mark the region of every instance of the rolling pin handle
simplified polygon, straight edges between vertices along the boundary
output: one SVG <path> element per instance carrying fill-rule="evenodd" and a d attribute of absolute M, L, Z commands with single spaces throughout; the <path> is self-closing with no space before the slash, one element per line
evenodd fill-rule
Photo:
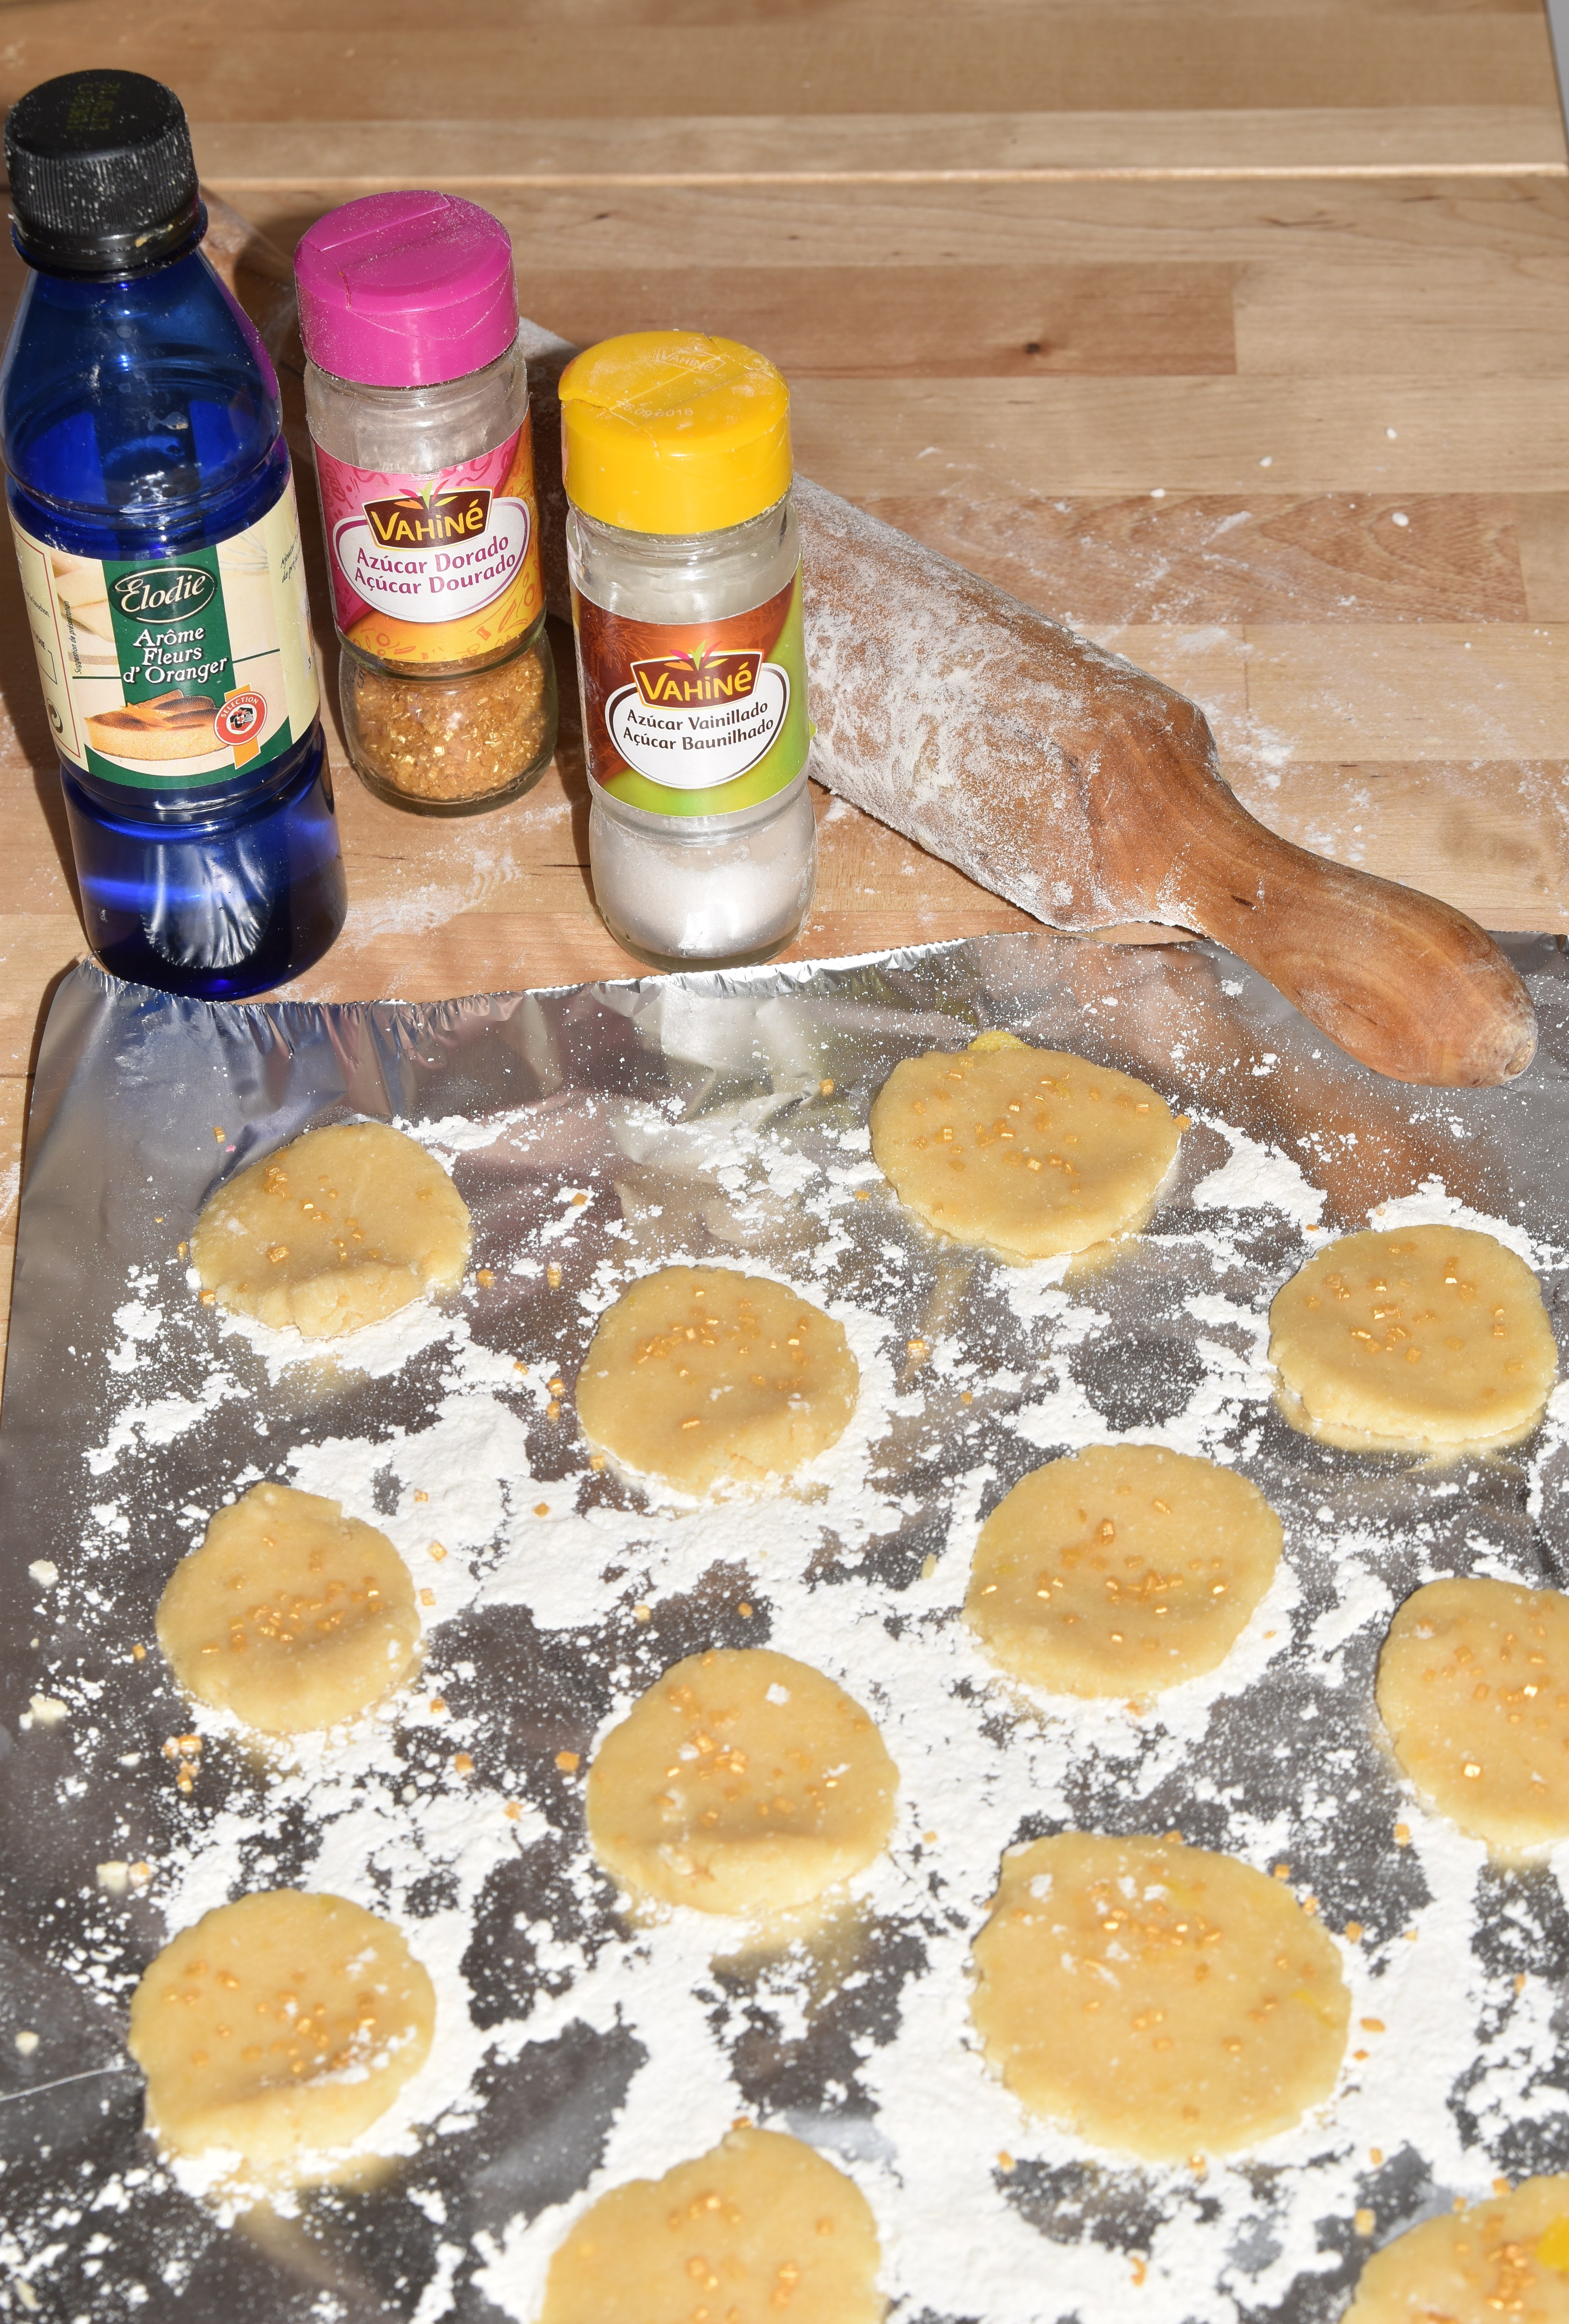
<path fill-rule="evenodd" d="M 1180 782 L 1169 764 L 1162 770 L 1167 796 L 1177 809 L 1183 837 L 1180 871 L 1162 883 L 1162 913 L 1221 943 L 1260 973 L 1344 1051 L 1388 1078 L 1428 1086 L 1495 1086 L 1511 1080 L 1531 1064 L 1537 1039 L 1534 1007 L 1524 983 L 1494 941 L 1466 915 L 1439 899 L 1309 853 L 1268 830 L 1250 815 L 1218 773 L 1213 738 L 1201 716 L 1202 734 L 1187 738 Z M 1251 870 L 1251 893 L 1236 877 L 1239 862 Z"/>

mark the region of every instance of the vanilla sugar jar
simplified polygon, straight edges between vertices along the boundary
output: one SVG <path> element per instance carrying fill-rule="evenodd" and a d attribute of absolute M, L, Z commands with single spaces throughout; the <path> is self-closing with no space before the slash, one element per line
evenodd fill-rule
<path fill-rule="evenodd" d="M 295 255 L 308 410 L 320 491 L 334 614 L 341 643 L 340 702 L 348 754 L 365 786 L 391 802 L 426 814 L 463 816 L 499 806 L 532 786 L 553 755 L 557 686 L 545 622 L 526 365 L 521 346 L 511 240 L 502 224 L 473 202 L 429 191 L 368 195 L 326 216 L 306 234 Z"/>
<path fill-rule="evenodd" d="M 771 958 L 798 935 L 812 897 L 816 829 L 806 774 L 809 747 L 799 555 L 792 499 L 788 387 L 771 362 L 736 341 L 666 330 L 609 339 L 577 356 L 560 377 L 568 543 L 591 805 L 590 853 L 595 901 L 613 936 L 634 957 L 660 968 L 743 964 Z"/>

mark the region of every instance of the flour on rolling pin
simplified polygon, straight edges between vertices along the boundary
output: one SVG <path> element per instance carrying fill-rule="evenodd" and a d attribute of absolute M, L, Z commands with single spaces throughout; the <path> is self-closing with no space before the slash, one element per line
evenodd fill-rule
<path fill-rule="evenodd" d="M 827 785 L 1041 920 L 1073 932 L 1151 916 L 1128 894 L 1086 809 L 1123 717 L 1168 734 L 1174 750 L 1203 749 L 1201 715 L 1186 697 L 820 487 L 802 484 L 812 549 L 813 591 L 808 614 L 808 648 L 818 685 L 816 771 Z M 879 589 L 870 600 L 864 585 L 868 562 L 877 566 Z"/>

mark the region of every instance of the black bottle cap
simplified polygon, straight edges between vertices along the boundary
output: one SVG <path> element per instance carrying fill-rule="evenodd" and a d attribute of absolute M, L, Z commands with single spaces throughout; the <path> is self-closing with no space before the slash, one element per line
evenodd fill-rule
<path fill-rule="evenodd" d="M 83 275 L 118 276 L 164 262 L 199 234 L 203 222 L 196 168 L 183 106 L 171 90 L 148 76 L 116 69 L 73 71 L 40 84 L 17 101 L 5 118 L 5 143 L 15 238 L 22 255 L 46 269 Z"/>

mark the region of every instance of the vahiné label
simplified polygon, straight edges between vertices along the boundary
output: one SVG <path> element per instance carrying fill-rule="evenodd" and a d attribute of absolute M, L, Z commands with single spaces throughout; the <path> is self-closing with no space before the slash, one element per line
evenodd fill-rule
<path fill-rule="evenodd" d="M 799 570 L 791 583 L 768 602 L 740 615 L 701 624 L 649 624 L 617 616 L 575 591 L 574 616 L 586 718 L 586 744 L 590 777 L 610 794 L 648 811 L 675 816 L 710 816 L 753 806 L 788 787 L 805 766 L 809 745 Z"/>

